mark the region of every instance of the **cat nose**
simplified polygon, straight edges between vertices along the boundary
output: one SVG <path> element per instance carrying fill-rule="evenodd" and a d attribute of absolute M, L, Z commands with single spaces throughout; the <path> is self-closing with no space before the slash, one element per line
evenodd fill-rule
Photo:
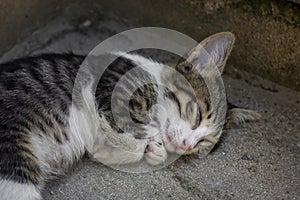
<path fill-rule="evenodd" d="M 188 151 L 192 149 L 191 143 L 190 145 L 186 139 L 185 138 L 179 148 L 181 148 L 183 150 Z"/>

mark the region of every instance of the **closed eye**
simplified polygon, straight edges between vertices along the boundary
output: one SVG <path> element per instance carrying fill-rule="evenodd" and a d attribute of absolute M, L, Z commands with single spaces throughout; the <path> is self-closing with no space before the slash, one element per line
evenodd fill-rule
<path fill-rule="evenodd" d="M 201 144 L 201 143 L 205 141 L 206 140 L 202 139 L 198 141 L 196 145 L 197 146 Z"/>
<path fill-rule="evenodd" d="M 194 125 L 193 130 L 197 128 L 197 126 L 198 128 L 200 124 L 202 119 L 201 115 L 201 111 L 199 105 L 198 107 L 196 116 L 195 127 Z"/>
<path fill-rule="evenodd" d="M 201 121 L 202 120 L 200 107 L 198 106 L 197 114 L 196 118 L 196 122 L 197 126 L 199 126 Z"/>

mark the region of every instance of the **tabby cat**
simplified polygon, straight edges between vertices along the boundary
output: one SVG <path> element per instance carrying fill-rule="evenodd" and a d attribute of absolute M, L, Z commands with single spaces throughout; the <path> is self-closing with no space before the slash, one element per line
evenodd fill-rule
<path fill-rule="evenodd" d="M 189 84 L 176 79 L 174 74 L 160 71 L 160 66 L 167 66 L 136 54 L 118 53 L 119 57 L 105 71 L 98 84 L 94 96 L 90 86 L 85 87 L 78 102 L 73 101 L 73 88 L 78 71 L 85 57 L 72 54 L 46 54 L 14 60 L 0 65 L 0 197 L 4 200 L 32 200 L 41 199 L 41 191 L 46 181 L 56 175 L 61 174 L 82 157 L 86 151 L 91 154 L 93 158 L 107 164 L 122 164 L 138 162 L 143 158 L 151 165 L 161 165 L 167 158 L 167 152 L 174 152 L 180 154 L 186 154 L 197 153 L 202 156 L 207 155 L 218 141 L 224 124 L 218 116 L 219 109 L 211 105 L 210 94 L 201 77 L 195 75 L 196 69 L 192 66 L 216 65 L 221 74 L 234 42 L 234 36 L 230 33 L 219 33 L 207 38 L 190 52 L 188 59 L 169 66 L 188 80 Z M 232 107 L 230 104 L 227 114 L 227 121 L 239 122 L 258 120 L 259 114 L 253 111 Z M 132 90 L 131 85 L 135 85 L 135 78 L 141 76 L 150 83 Z M 125 84 L 117 84 L 128 71 L 132 72 Z M 211 56 L 207 58 L 202 57 L 203 49 Z M 160 107 L 154 106 L 157 102 L 161 102 Z M 125 113 L 128 108 L 130 119 Z"/>

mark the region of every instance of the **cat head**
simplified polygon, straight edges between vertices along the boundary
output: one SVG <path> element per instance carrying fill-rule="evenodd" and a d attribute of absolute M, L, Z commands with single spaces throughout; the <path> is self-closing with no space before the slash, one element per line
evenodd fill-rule
<path fill-rule="evenodd" d="M 254 111 L 236 108 L 227 110 L 226 105 L 227 105 L 226 98 L 221 98 L 213 103 L 210 91 L 204 78 L 198 74 L 199 70 L 206 70 L 206 78 L 211 79 L 214 84 L 219 84 L 217 80 L 224 70 L 225 65 L 234 43 L 235 39 L 234 34 L 227 32 L 223 32 L 211 36 L 205 39 L 190 52 L 187 59 L 175 65 L 175 69 L 183 76 L 185 81 L 174 74 L 168 74 L 164 76 L 165 82 L 172 93 L 164 99 L 164 106 L 169 113 L 167 114 L 168 118 L 162 132 L 164 144 L 169 152 L 175 152 L 179 154 L 186 154 L 197 153 L 202 157 L 208 154 L 219 140 L 225 123 L 224 118 L 226 114 L 226 120 L 239 123 L 256 120 L 259 118 L 259 114 Z M 222 109 L 224 113 L 220 113 Z M 222 114 L 224 117 L 220 117 Z"/>

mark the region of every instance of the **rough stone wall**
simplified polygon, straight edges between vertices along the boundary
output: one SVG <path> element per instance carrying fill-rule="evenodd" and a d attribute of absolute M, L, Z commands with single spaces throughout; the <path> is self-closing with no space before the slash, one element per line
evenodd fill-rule
<path fill-rule="evenodd" d="M 0 54 L 9 49 L 12 45 L 31 33 L 36 28 L 41 26 L 60 11 L 62 7 L 66 6 L 70 3 L 83 4 L 95 12 L 100 8 L 105 8 L 108 12 L 114 12 L 126 19 L 133 21 L 142 26 L 149 26 L 164 27 L 174 29 L 189 35 L 199 41 L 209 35 L 221 31 L 231 31 L 235 34 L 237 38 L 235 47 L 228 63 L 236 67 L 261 76 L 273 81 L 300 91 L 300 7 L 299 0 L 184 0 L 147 0 L 143 1 L 135 0 L 89 0 L 85 1 L 73 0 L 50 0 L 46 1 L 30 0 L 23 1 L 19 0 L 12 1 L 6 0 L 1 0 L 0 5 L 1 10 L 0 15 L 2 22 L 0 29 Z"/>
<path fill-rule="evenodd" d="M 126 17 L 130 17 L 136 20 L 141 24 L 147 26 L 158 26 L 175 29 L 193 37 L 195 39 L 200 40 L 209 35 L 221 31 L 231 31 L 236 35 L 237 39 L 235 47 L 229 61 L 234 66 L 259 75 L 273 81 L 300 91 L 300 4 L 291 1 L 281 0 L 212 0 L 160 0 L 144 1 L 126 0 L 121 2 L 114 0 L 108 1 L 102 0 L 101 3 L 114 10 L 116 10 Z"/>

